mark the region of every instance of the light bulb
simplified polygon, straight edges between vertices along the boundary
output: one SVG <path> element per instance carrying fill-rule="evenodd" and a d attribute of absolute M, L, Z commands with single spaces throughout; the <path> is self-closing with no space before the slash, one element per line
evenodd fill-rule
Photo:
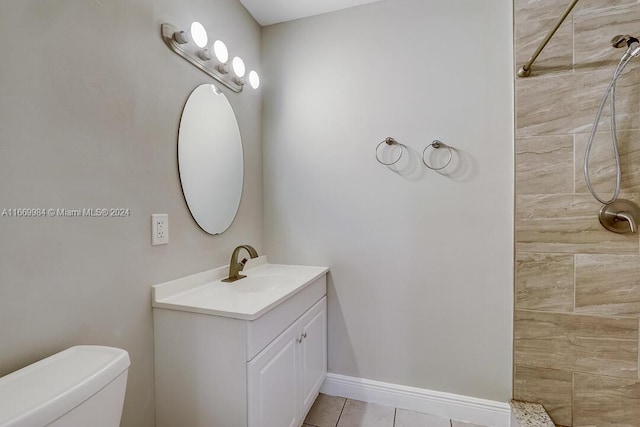
<path fill-rule="evenodd" d="M 246 68 L 245 70 L 245 65 L 243 61 L 240 57 L 234 57 L 232 61 L 232 68 L 237 77 L 242 78 L 245 74 Z"/>
<path fill-rule="evenodd" d="M 224 64 L 228 61 L 229 57 L 228 51 L 226 45 L 220 40 L 216 40 L 213 45 L 213 48 L 214 54 L 216 58 L 219 62 Z"/>
<path fill-rule="evenodd" d="M 258 88 L 260 84 L 260 80 L 259 76 L 257 72 L 252 70 L 249 74 L 249 82 L 251 86 L 254 90 Z"/>
<path fill-rule="evenodd" d="M 208 41 L 208 37 L 205 29 L 201 23 L 194 21 L 191 25 L 191 36 L 193 40 L 198 47 L 203 48 L 207 45 Z"/>

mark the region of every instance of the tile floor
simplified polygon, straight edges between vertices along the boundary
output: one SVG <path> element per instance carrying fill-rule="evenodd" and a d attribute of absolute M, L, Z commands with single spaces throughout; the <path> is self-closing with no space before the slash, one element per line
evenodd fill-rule
<path fill-rule="evenodd" d="M 320 394 L 308 414 L 302 427 L 483 427 L 476 425 L 425 414 L 380 405 Z"/>

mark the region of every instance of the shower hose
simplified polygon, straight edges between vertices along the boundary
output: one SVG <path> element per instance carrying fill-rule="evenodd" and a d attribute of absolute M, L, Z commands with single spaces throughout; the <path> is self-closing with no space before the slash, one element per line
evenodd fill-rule
<path fill-rule="evenodd" d="M 621 164 L 617 138 L 616 126 L 615 103 L 615 95 L 616 83 L 624 69 L 634 56 L 629 55 L 627 51 L 618 64 L 615 71 L 612 79 L 603 97 L 598 109 L 589 137 L 586 148 L 584 162 L 584 175 L 586 184 L 593 197 L 602 204 L 609 204 L 614 202 L 619 196 L 621 184 Z M 611 139 L 615 158 L 616 170 L 616 185 L 612 197 L 608 200 L 599 196 L 594 189 L 591 180 L 589 168 L 589 160 L 594 140 L 604 108 L 608 99 L 610 99 L 611 125 Z"/>

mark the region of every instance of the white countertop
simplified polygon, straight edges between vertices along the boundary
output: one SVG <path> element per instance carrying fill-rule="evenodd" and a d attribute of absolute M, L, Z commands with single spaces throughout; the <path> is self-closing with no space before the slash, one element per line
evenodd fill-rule
<path fill-rule="evenodd" d="M 241 274 L 248 276 L 233 283 L 222 283 L 221 279 L 227 277 L 229 269 L 227 266 L 188 276 L 153 286 L 152 306 L 156 308 L 170 309 L 249 320 L 254 320 L 297 293 L 318 278 L 328 272 L 328 267 L 267 264 L 266 255 L 249 261 Z"/>

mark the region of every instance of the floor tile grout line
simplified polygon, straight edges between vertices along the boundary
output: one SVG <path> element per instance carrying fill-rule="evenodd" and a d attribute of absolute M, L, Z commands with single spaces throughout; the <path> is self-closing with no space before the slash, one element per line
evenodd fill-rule
<path fill-rule="evenodd" d="M 341 408 L 339 416 L 337 421 L 336 422 L 336 427 L 337 427 L 339 423 L 348 399 L 345 398 L 342 408 Z"/>

